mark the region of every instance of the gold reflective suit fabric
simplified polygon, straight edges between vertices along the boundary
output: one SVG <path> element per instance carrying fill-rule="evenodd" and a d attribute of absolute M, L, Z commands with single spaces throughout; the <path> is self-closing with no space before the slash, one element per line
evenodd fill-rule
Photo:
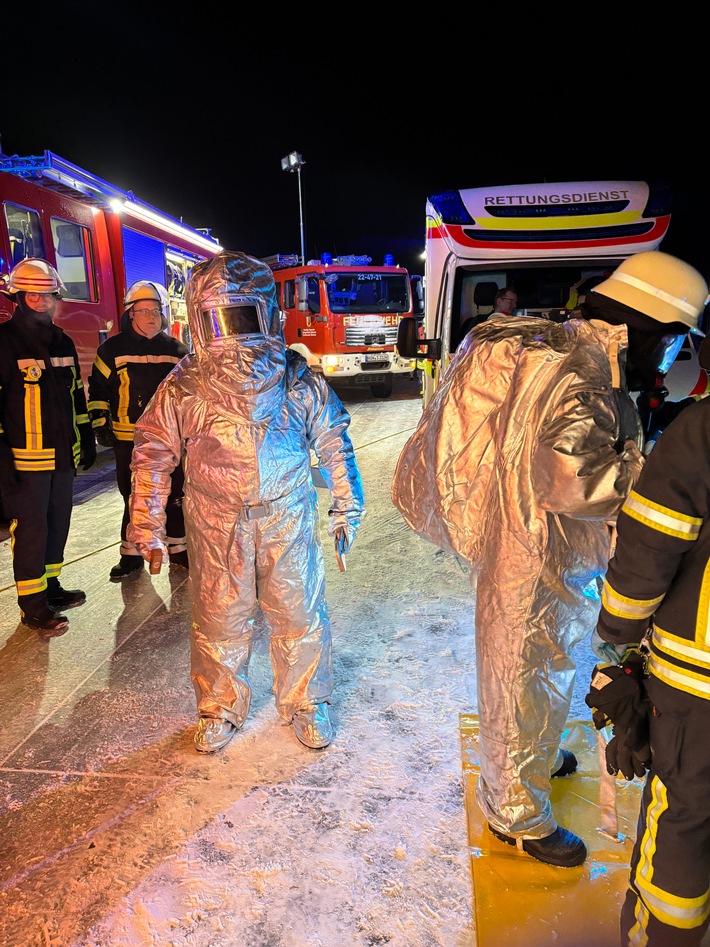
<path fill-rule="evenodd" d="M 626 327 L 575 318 L 561 325 L 538 318 L 496 316 L 477 327 L 461 345 L 399 458 L 392 485 L 392 499 L 411 528 L 440 547 L 469 561 L 476 594 L 475 625 L 477 689 L 481 759 L 476 798 L 490 824 L 507 836 L 544 838 L 557 828 L 550 804 L 550 780 L 570 706 L 575 674 L 573 647 L 594 630 L 600 605 L 598 578 L 604 575 L 610 553 L 611 524 L 643 467 L 640 417 L 622 382 L 627 338 Z"/>

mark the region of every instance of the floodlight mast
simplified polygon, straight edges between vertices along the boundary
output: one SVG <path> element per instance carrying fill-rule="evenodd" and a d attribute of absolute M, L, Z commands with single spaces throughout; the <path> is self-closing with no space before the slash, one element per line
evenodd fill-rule
<path fill-rule="evenodd" d="M 281 159 L 281 169 L 292 173 L 296 171 L 298 175 L 299 209 L 301 249 L 301 265 L 305 265 L 305 250 L 304 233 L 303 210 L 301 183 L 301 168 L 305 163 L 300 153 L 294 151 Z"/>

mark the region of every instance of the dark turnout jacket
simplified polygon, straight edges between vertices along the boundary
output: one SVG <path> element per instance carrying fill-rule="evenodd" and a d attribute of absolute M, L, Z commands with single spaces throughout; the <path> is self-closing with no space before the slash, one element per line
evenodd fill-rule
<path fill-rule="evenodd" d="M 0 435 L 11 449 L 17 472 L 65 470 L 76 469 L 81 455 L 81 445 L 84 438 L 93 439 L 76 348 L 71 338 L 55 324 L 41 324 L 16 312 L 11 319 L 0 325 Z"/>
<path fill-rule="evenodd" d="M 677 690 L 710 701 L 710 576 L 707 569 L 710 558 L 710 398 L 706 398 L 684 409 L 660 436 L 619 515 L 617 546 L 606 573 L 598 631 L 602 638 L 614 644 L 639 642 L 650 623 L 652 630 L 649 672 L 655 677 Z"/>
<path fill-rule="evenodd" d="M 99 347 L 89 380 L 89 412 L 92 419 L 106 411 L 110 413 L 112 430 L 118 440 L 133 442 L 135 424 L 142 414 L 161 382 L 189 351 L 183 343 L 161 331 L 152 340 L 140 335 L 130 325 L 110 338 Z"/>

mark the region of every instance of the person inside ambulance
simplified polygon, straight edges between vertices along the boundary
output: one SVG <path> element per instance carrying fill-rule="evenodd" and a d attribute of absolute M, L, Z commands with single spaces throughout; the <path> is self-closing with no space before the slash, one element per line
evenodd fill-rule
<path fill-rule="evenodd" d="M 66 590 L 59 584 L 64 552 L 71 521 L 74 479 L 79 465 L 86 471 L 96 462 L 96 445 L 89 418 L 76 348 L 73 341 L 52 321 L 58 313 L 64 286 L 55 268 L 42 258 L 26 258 L 13 268 L 0 291 L 16 304 L 11 319 L 0 325 L 0 483 L 4 513 L 11 522 L 13 569 L 22 623 L 37 631 L 43 637 L 58 637 L 67 631 L 69 622 L 62 611 L 82 605 L 87 598 L 83 590 Z"/>
<path fill-rule="evenodd" d="M 302 744 L 317 750 L 333 740 L 331 631 L 326 598 L 317 495 L 311 476 L 311 449 L 331 496 L 328 531 L 343 552 L 352 545 L 365 512 L 362 484 L 349 434 L 350 417 L 322 375 L 312 372 L 303 358 L 285 347 L 273 276 L 266 264 L 244 253 L 226 251 L 193 267 L 185 292 L 194 351 L 165 380 L 136 425 L 128 536 L 147 560 L 156 552 L 166 560 L 164 504 L 170 490 L 170 476 L 183 456 L 185 468 L 184 516 L 191 567 L 189 580 L 192 600 L 191 669 L 199 720 L 194 742 L 199 752 L 220 751 L 245 723 L 252 695 L 248 674 L 254 622 L 259 608 L 268 627 L 276 709 Z"/>
<path fill-rule="evenodd" d="M 133 283 L 125 294 L 119 332 L 99 346 L 89 380 L 89 413 L 99 444 L 112 448 L 115 456 L 117 485 L 124 500 L 124 508 L 121 526 L 120 561 L 110 569 L 109 580 L 120 581 L 143 570 L 144 560 L 134 545 L 128 541 L 126 533 L 129 519 L 129 501 L 131 489 L 131 464 L 135 424 L 163 379 L 188 352 L 187 346 L 167 333 L 169 318 L 169 298 L 166 288 L 157 282 L 140 280 Z M 184 478 L 182 464 L 178 464 L 171 478 L 171 490 L 166 505 L 166 539 L 170 564 L 184 568 L 189 568 L 182 505 Z"/>
<path fill-rule="evenodd" d="M 417 451 L 426 455 L 429 443 L 436 445 L 425 478 L 413 460 L 400 458 L 391 496 L 409 522 L 422 523 L 416 511 L 439 509 L 455 550 L 469 550 L 476 590 L 475 627 L 481 772 L 475 794 L 493 837 L 558 868 L 579 866 L 587 855 L 583 840 L 557 823 L 550 803 L 551 779 L 575 773 L 578 763 L 572 751 L 561 747 L 575 680 L 574 647 L 594 631 L 599 609 L 599 586 L 609 558 L 611 527 L 644 466 L 641 420 L 630 393 L 656 389 L 689 329 L 695 329 L 707 295 L 705 280 L 693 267 L 670 255 L 654 250 L 630 257 L 590 292 L 580 310 L 583 317 L 561 323 L 525 316 L 487 321 L 470 332 L 420 421 Z M 493 431 L 481 452 L 469 461 L 480 428 Z M 418 532 L 441 542 L 443 536 L 426 523 Z M 475 490 L 479 478 L 493 479 L 488 490 Z M 461 494 L 460 483 L 469 483 L 468 496 Z"/>

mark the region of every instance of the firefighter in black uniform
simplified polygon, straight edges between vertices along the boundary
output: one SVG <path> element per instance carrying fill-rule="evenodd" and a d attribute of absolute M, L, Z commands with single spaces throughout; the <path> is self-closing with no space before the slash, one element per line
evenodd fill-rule
<path fill-rule="evenodd" d="M 14 574 L 22 622 L 46 637 L 60 636 L 68 630 L 68 621 L 61 611 L 84 604 L 86 597 L 84 591 L 62 589 L 59 579 L 72 514 L 74 478 L 79 464 L 86 470 L 96 462 L 96 445 L 88 414 L 76 348 L 72 340 L 52 321 L 60 305 L 60 291 L 65 288 L 56 270 L 43 259 L 27 258 L 14 266 L 1 291 L 16 304 L 11 319 L 0 325 L 0 481 L 4 513 L 10 521 Z"/>
<path fill-rule="evenodd" d="M 626 898 L 621 913 L 621 944 L 651 947 L 683 947 L 701 944 L 710 919 L 710 590 L 710 397 L 686 407 L 660 436 L 618 518 L 617 544 L 605 578 L 594 651 L 608 655 L 610 663 L 596 667 L 586 704 L 602 708 L 614 726 L 614 739 L 606 746 L 609 773 L 621 771 L 625 779 L 646 776 Z M 634 671 L 640 641 L 648 642 L 645 674 Z M 701 365 L 710 369 L 708 340 L 701 349 Z"/>
<path fill-rule="evenodd" d="M 99 445 L 113 448 L 116 460 L 116 477 L 119 490 L 124 500 L 124 510 L 121 529 L 120 562 L 110 570 L 110 580 L 118 581 L 143 569 L 145 561 L 134 545 L 127 540 L 126 531 L 129 521 L 129 501 L 131 490 L 131 464 L 135 422 L 139 419 L 161 382 L 189 350 L 184 344 L 163 331 L 168 325 L 169 297 L 164 287 L 157 283 L 141 280 L 132 284 L 126 292 L 120 332 L 99 346 L 89 380 L 89 414 Z M 167 544 L 171 563 L 187 568 L 188 560 L 182 506 L 184 477 L 182 465 L 178 464 L 172 477 L 171 492 L 166 505 Z"/>

